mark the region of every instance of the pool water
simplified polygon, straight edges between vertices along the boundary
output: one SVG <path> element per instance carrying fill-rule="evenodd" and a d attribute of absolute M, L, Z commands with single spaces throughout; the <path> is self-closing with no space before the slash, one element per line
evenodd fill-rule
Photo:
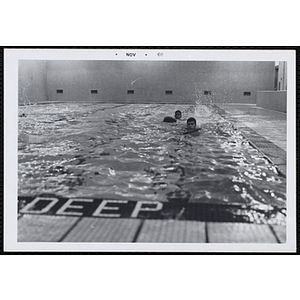
<path fill-rule="evenodd" d="M 286 151 L 287 149 L 287 114 L 285 113 L 266 109 L 256 106 L 256 104 L 242 104 L 222 103 L 218 103 L 218 107 L 219 107 L 229 113 L 231 117 L 241 121 L 245 125 L 257 132 L 282 149 Z"/>
<path fill-rule="evenodd" d="M 45 193 L 65 197 L 86 197 L 112 199 L 143 200 L 167 202 L 173 201 L 221 204 L 245 204 L 254 208 L 278 207 L 284 209 L 286 202 L 286 179 L 278 174 L 276 168 L 255 149 L 248 142 L 232 123 L 224 119 L 214 105 L 127 104 L 66 103 L 58 104 L 19 106 L 18 167 L 18 196 L 35 196 Z M 184 134 L 187 117 L 196 117 L 198 127 L 202 128 L 197 135 Z M 163 118 L 168 115 L 173 116 L 176 109 L 182 110 L 182 120 L 176 123 L 163 123 Z"/>

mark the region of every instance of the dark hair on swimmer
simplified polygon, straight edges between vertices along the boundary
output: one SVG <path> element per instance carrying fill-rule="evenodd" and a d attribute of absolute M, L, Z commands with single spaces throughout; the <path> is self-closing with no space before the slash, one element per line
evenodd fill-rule
<path fill-rule="evenodd" d="M 175 113 L 175 118 L 177 119 L 181 119 L 182 115 L 181 111 L 180 110 L 176 110 Z"/>
<path fill-rule="evenodd" d="M 191 121 L 195 122 L 196 125 L 196 119 L 192 117 L 191 117 L 187 120 L 187 124 L 189 122 L 193 122 Z"/>
<path fill-rule="evenodd" d="M 176 122 L 176 119 L 172 117 L 168 116 L 164 118 L 163 122 L 167 122 L 170 123 Z"/>

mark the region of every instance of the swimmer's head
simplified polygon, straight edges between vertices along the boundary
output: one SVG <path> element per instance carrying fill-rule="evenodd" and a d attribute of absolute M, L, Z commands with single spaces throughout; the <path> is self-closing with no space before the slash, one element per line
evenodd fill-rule
<path fill-rule="evenodd" d="M 187 121 L 187 128 L 188 130 L 192 130 L 196 128 L 196 119 L 192 117 L 190 117 Z"/>
<path fill-rule="evenodd" d="M 175 113 L 175 119 L 180 119 L 182 116 L 182 114 L 180 110 L 177 110 Z"/>

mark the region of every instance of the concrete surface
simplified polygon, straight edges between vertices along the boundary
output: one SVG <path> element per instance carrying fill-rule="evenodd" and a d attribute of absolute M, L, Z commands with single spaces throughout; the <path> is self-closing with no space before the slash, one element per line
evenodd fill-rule
<path fill-rule="evenodd" d="M 94 242 L 101 243 L 118 242 L 123 243 L 127 242 L 146 243 L 285 243 L 285 227 L 277 225 L 256 224 L 242 223 L 206 222 L 179 220 L 155 220 L 101 218 L 101 219 L 85 217 L 81 218 L 40 215 L 25 215 L 18 221 L 18 242 Z"/>

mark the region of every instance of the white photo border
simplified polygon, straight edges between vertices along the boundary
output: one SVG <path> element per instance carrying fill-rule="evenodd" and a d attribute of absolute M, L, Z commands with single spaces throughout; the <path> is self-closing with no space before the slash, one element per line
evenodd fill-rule
<path fill-rule="evenodd" d="M 292 49 L 283 50 L 257 49 L 164 49 L 134 49 L 130 48 L 100 49 L 68 49 L 64 48 L 50 49 L 9 49 L 4 49 L 4 251 L 47 252 L 51 251 L 62 252 L 172 252 L 218 252 L 222 253 L 233 252 L 250 253 L 273 252 L 296 252 L 296 51 Z M 17 173 L 18 165 L 17 161 L 18 117 L 18 60 L 124 60 L 133 61 L 137 60 L 192 61 L 202 60 L 207 61 L 287 61 L 287 81 L 287 195 L 287 241 L 283 244 L 234 244 L 220 243 L 216 244 L 166 243 L 48 243 L 23 243 L 17 242 Z M 126 53 L 137 53 L 133 58 Z"/>

